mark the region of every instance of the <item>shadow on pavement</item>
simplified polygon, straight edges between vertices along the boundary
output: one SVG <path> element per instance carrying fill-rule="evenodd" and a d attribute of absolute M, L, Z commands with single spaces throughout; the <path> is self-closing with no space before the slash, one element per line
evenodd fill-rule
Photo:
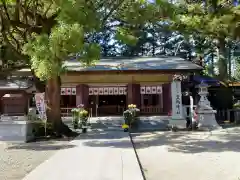
<path fill-rule="evenodd" d="M 104 131 L 100 132 L 94 131 L 96 132 L 90 132 L 86 134 L 83 134 L 78 137 L 78 138 L 86 141 L 83 144 L 83 145 L 93 147 L 104 147 L 123 148 L 132 148 L 132 145 L 129 140 L 128 136 L 128 132 L 110 131 Z"/>
<path fill-rule="evenodd" d="M 55 150 L 66 149 L 75 147 L 75 145 L 65 143 L 57 142 L 46 141 L 42 141 L 40 142 L 24 143 L 16 143 L 9 145 L 10 146 L 6 149 L 13 150 L 17 150 L 21 149 L 37 151 L 48 151 Z"/>
<path fill-rule="evenodd" d="M 179 133 L 167 132 L 165 133 L 153 133 L 144 136 L 143 134 L 136 133 L 131 136 L 133 136 L 133 140 L 136 147 L 138 149 L 148 148 L 154 146 L 166 146 L 166 147 L 169 152 L 190 153 L 214 152 L 222 152 L 227 151 L 240 152 L 240 134 L 213 134 L 213 135 L 204 133 L 200 134 L 196 134 L 189 132 L 183 133 Z"/>

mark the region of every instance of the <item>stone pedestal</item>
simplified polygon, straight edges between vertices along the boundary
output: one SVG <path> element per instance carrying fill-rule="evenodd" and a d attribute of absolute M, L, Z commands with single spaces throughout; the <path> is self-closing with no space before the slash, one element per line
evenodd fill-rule
<path fill-rule="evenodd" d="M 170 120 L 169 119 L 169 124 L 172 128 L 185 129 L 186 127 L 186 121 L 183 116 L 182 98 L 181 87 L 181 81 L 179 80 L 175 80 L 171 83 L 171 87 L 172 103 L 172 116 Z"/>
<path fill-rule="evenodd" d="M 208 91 L 208 85 L 202 82 L 198 87 L 199 87 L 199 91 L 200 99 L 198 104 L 196 114 L 197 112 L 198 124 L 198 129 L 201 130 L 206 130 L 221 129 L 221 126 L 219 126 L 216 120 L 215 116 L 216 112 L 211 106 L 209 101 L 207 97 Z"/>
<path fill-rule="evenodd" d="M 215 116 L 216 111 L 212 109 L 211 110 L 211 106 L 208 110 L 207 107 L 204 109 L 202 109 L 202 108 L 197 111 L 198 117 L 198 129 L 201 130 L 217 129 L 221 129 L 221 125 L 220 127 L 216 121 Z"/>
<path fill-rule="evenodd" d="M 0 121 L 0 141 L 12 141 L 23 142 L 27 142 L 35 138 L 32 131 L 34 126 L 32 121 L 29 121 L 27 116 L 1 116 Z"/>

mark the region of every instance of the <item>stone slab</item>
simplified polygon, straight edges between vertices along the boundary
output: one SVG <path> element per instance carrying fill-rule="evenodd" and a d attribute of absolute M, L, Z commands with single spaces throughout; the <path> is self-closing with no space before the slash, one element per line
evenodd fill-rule
<path fill-rule="evenodd" d="M 69 179 L 74 180 L 143 180 L 140 168 L 131 142 L 128 133 L 124 132 L 113 132 L 109 131 L 107 132 L 90 132 L 86 134 L 81 135 L 71 142 L 74 147 L 62 150 L 61 150 L 48 160 L 43 163 L 24 178 L 23 180 L 65 180 Z"/>

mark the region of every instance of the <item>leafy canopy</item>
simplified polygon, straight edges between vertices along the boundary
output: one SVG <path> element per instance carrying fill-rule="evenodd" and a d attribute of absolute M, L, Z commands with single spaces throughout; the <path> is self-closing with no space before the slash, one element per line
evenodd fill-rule
<path fill-rule="evenodd" d="M 63 63 L 72 55 L 77 57 L 81 61 L 83 65 L 88 66 L 100 58 L 100 52 L 101 50 L 99 45 L 93 42 L 89 41 L 89 37 L 101 31 L 106 27 L 116 23 L 116 38 L 123 43 L 135 45 L 137 41 L 136 34 L 139 28 L 146 23 L 156 19 L 154 17 L 159 17 L 163 13 L 155 8 L 154 5 L 146 1 L 135 1 L 129 0 L 113 1 L 115 0 L 101 2 L 103 1 L 77 0 L 54 0 L 54 7 L 58 9 L 52 12 L 57 12 L 57 23 L 51 30 L 49 34 L 45 33 L 37 34 L 31 34 L 28 42 L 23 47 L 23 53 L 29 56 L 31 60 L 31 65 L 34 70 L 36 75 L 43 80 L 45 80 L 55 76 L 59 76 L 62 72 Z"/>

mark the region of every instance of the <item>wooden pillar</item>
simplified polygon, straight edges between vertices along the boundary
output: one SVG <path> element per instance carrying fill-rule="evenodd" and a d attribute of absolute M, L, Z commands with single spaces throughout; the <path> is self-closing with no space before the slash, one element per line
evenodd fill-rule
<path fill-rule="evenodd" d="M 140 88 L 140 84 L 128 84 L 127 89 L 127 104 L 136 104 L 137 107 L 140 108 L 141 102 Z"/>
<path fill-rule="evenodd" d="M 163 96 L 162 94 L 163 102 L 163 110 L 164 114 L 166 114 L 171 111 L 172 107 L 172 103 L 171 90 L 171 84 L 169 83 L 165 83 L 167 84 L 163 84 L 162 86 Z"/>
<path fill-rule="evenodd" d="M 76 89 L 76 106 L 80 105 L 81 104 L 85 105 L 83 106 L 87 108 L 89 106 L 88 102 L 89 94 L 89 89 L 87 85 L 85 84 L 81 84 L 77 86 Z"/>
<path fill-rule="evenodd" d="M 5 92 L 0 92 L 0 116 L 3 112 L 3 106 L 2 97 L 4 96 Z"/>
<path fill-rule="evenodd" d="M 25 102 L 22 102 L 24 107 L 24 112 L 27 116 L 29 109 L 29 103 L 30 95 L 32 95 L 26 92 L 27 91 L 22 91 L 23 101 Z"/>

